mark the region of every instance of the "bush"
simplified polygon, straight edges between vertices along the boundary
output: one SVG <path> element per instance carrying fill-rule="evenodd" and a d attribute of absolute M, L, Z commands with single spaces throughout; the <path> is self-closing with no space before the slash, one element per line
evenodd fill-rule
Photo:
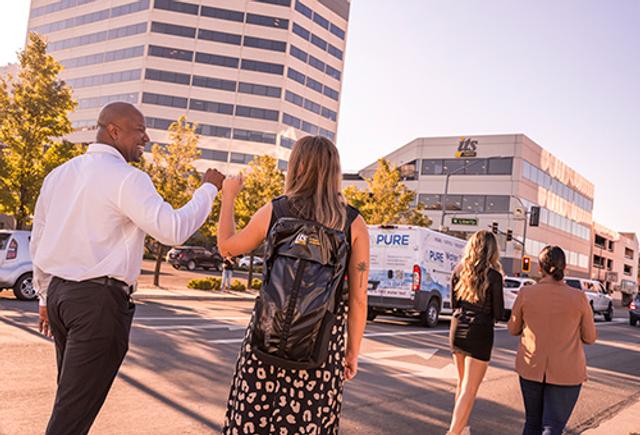
<path fill-rule="evenodd" d="M 236 291 L 245 291 L 246 289 L 246 285 L 240 281 L 236 279 L 237 280 L 233 280 L 231 284 L 230 289 Z"/>
<path fill-rule="evenodd" d="M 191 289 L 210 290 L 219 290 L 221 287 L 221 279 L 216 277 L 209 277 L 202 279 L 193 279 L 187 283 L 187 287 Z"/>
<path fill-rule="evenodd" d="M 250 288 L 253 289 L 258 290 L 261 288 L 262 284 L 262 280 L 257 278 L 254 278 L 251 283 L 251 284 Z"/>

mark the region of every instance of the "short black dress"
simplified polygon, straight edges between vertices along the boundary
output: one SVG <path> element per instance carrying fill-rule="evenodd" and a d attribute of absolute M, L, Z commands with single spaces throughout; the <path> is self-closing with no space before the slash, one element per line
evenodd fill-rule
<path fill-rule="evenodd" d="M 451 283 L 451 300 L 454 311 L 451 323 L 450 336 L 450 345 L 453 353 L 459 353 L 483 361 L 490 361 L 494 338 L 494 324 L 504 318 L 503 276 L 497 271 L 490 268 L 488 277 L 490 284 L 483 301 L 472 303 L 458 299 L 455 288 L 459 278 L 460 268 L 456 268 L 452 276 Z"/>

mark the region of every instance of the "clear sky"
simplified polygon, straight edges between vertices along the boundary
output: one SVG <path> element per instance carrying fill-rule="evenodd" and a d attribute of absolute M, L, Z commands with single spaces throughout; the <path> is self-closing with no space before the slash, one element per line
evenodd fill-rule
<path fill-rule="evenodd" d="M 613 229 L 640 233 L 640 48 L 640 0 L 522 0 L 352 0 L 338 139 L 345 170 L 359 169 L 385 154 L 420 136 L 524 133 L 593 182 L 596 187 L 594 219 Z M 16 60 L 14 53 L 24 45 L 29 0 L 12 0 L 0 16 L 0 65 Z"/>

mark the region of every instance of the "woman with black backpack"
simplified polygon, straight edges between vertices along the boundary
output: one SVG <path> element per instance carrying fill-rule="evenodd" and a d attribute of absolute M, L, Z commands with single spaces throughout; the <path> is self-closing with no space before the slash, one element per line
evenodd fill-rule
<path fill-rule="evenodd" d="M 223 256 L 236 256 L 252 251 L 267 239 L 267 249 L 264 264 L 264 280 L 240 353 L 230 391 L 223 434 L 333 434 L 338 432 L 344 381 L 355 378 L 358 366 L 357 360 L 366 322 L 369 257 L 369 238 L 366 224 L 356 210 L 346 204 L 341 192 L 341 171 L 338 150 L 328 138 L 306 136 L 296 142 L 290 156 L 284 196 L 263 206 L 243 230 L 235 235 L 234 201 L 242 187 L 242 177 L 228 177 L 224 182 L 218 236 L 218 246 Z M 348 274 L 348 291 L 343 285 Z"/>

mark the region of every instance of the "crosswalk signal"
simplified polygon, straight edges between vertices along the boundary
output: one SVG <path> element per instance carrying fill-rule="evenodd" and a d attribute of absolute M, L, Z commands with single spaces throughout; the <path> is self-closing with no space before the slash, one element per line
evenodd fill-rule
<path fill-rule="evenodd" d="M 493 222 L 491 227 L 492 231 L 494 234 L 498 234 L 498 222 Z"/>
<path fill-rule="evenodd" d="M 523 273 L 529 273 L 531 270 L 531 258 L 527 256 L 524 256 L 523 255 L 521 268 Z"/>
<path fill-rule="evenodd" d="M 513 239 L 513 231 L 510 229 L 508 229 L 506 235 L 506 241 L 512 241 Z"/>

